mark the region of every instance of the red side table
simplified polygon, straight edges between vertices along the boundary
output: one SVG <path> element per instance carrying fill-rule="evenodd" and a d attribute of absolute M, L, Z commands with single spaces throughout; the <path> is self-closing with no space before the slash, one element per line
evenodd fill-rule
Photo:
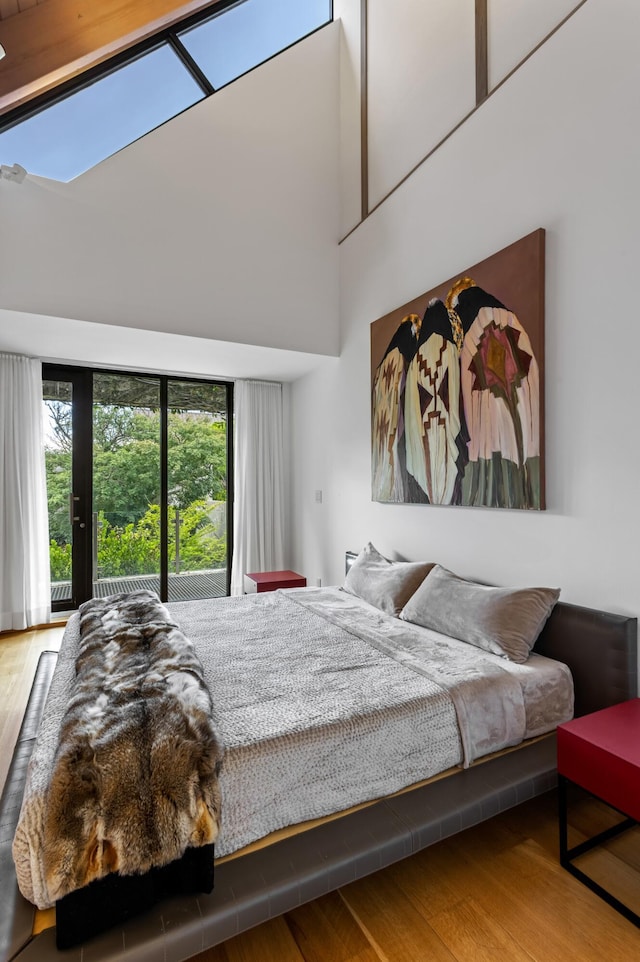
<path fill-rule="evenodd" d="M 306 587 L 306 578 L 291 570 L 280 570 L 276 571 L 246 573 L 244 577 L 244 589 L 245 593 L 249 593 L 273 591 L 281 588 Z"/>
<path fill-rule="evenodd" d="M 640 697 L 570 721 L 557 727 L 557 742 L 559 802 L 560 854 L 561 865 L 636 925 L 640 927 L 640 916 L 587 875 L 573 863 L 573 859 L 638 823 L 640 819 Z M 624 820 L 569 850 L 567 842 L 567 787 L 569 782 L 573 782 L 624 815 Z"/>

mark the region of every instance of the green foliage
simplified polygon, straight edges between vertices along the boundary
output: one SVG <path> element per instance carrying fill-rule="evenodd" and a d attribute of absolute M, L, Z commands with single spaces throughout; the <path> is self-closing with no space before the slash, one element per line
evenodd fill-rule
<path fill-rule="evenodd" d="M 111 525 L 103 512 L 99 512 L 98 558 L 98 576 L 102 578 L 158 573 L 160 565 L 160 507 L 156 504 L 150 506 L 138 522 L 119 527 Z M 179 517 L 180 525 L 180 572 L 222 567 L 226 562 L 226 539 L 217 537 L 210 516 L 213 505 L 204 501 L 192 503 Z M 170 507 L 168 513 L 168 543 L 169 571 L 175 570 L 174 566 L 176 554 L 176 509 Z"/>
<path fill-rule="evenodd" d="M 98 514 L 98 577 L 102 578 L 156 573 L 159 569 L 160 558 L 159 541 L 159 527 L 156 537 L 148 524 L 144 526 L 130 523 L 121 528 L 111 526 L 102 511 Z"/>
<path fill-rule="evenodd" d="M 94 446 L 94 462 L 93 497 L 95 508 L 104 514 L 111 525 L 120 526 L 139 521 L 145 513 L 149 505 L 158 502 L 160 481 L 160 455 L 159 444 L 149 439 L 141 439 L 112 450 L 102 450 Z"/>
<path fill-rule="evenodd" d="M 47 400 L 47 407 L 49 416 L 48 423 L 56 442 L 56 450 L 60 450 L 65 452 L 70 453 L 72 449 L 72 407 L 69 401 L 51 400 Z"/>
<path fill-rule="evenodd" d="M 71 577 L 72 551 L 71 543 L 59 544 L 54 540 L 50 540 L 50 562 L 51 578 L 52 582 L 66 581 L 70 581 Z"/>
<path fill-rule="evenodd" d="M 226 422 L 220 421 L 211 422 L 205 417 L 199 415 L 171 413 L 168 420 L 168 467 L 169 489 L 172 503 L 183 509 L 194 502 L 208 498 L 217 501 L 226 501 Z"/>
<path fill-rule="evenodd" d="M 115 527 L 140 520 L 150 504 L 158 503 L 160 476 L 159 415 L 155 413 L 144 414 L 138 411 L 126 423 L 126 431 L 121 417 L 116 427 L 110 428 L 107 421 L 101 421 L 99 433 L 94 431 L 94 504 Z M 171 503 L 182 510 L 194 502 L 205 499 L 226 500 L 226 422 L 209 422 L 208 416 L 170 413 L 168 420 L 168 483 Z"/>
<path fill-rule="evenodd" d="M 93 472 L 93 503 L 99 522 L 98 551 L 98 576 L 102 578 L 157 573 L 160 566 L 160 417 L 157 411 L 97 404 L 94 408 Z M 217 504 L 226 502 L 226 424 L 224 420 L 212 421 L 209 415 L 171 412 L 168 419 L 168 480 L 169 484 L 168 541 L 169 571 L 175 570 L 175 515 L 178 508 L 180 521 L 180 572 L 216 568 L 226 565 L 226 536 L 221 536 L 214 519 Z M 63 407 L 57 412 L 56 447 L 46 451 L 51 548 L 52 580 L 68 580 L 71 575 L 69 496 L 71 489 L 71 451 L 68 443 L 70 426 Z"/>
<path fill-rule="evenodd" d="M 115 451 L 124 446 L 128 447 L 132 442 L 138 441 L 151 440 L 159 444 L 160 428 L 160 416 L 158 411 L 138 409 L 106 404 L 94 404 L 93 411 L 93 436 L 94 448 L 103 451 Z"/>
<path fill-rule="evenodd" d="M 210 502 L 200 500 L 192 503 L 180 514 L 180 571 L 191 571 L 222 567 L 226 564 L 226 538 L 216 536 L 215 527 L 211 519 L 212 509 L 216 506 Z M 175 558 L 175 509 L 169 508 L 169 531 L 174 533 L 169 536 L 169 559 Z"/>
<path fill-rule="evenodd" d="M 71 488 L 71 451 L 46 450 L 45 455 L 49 511 L 49 533 L 51 538 L 61 545 L 70 540 L 69 499 Z"/>

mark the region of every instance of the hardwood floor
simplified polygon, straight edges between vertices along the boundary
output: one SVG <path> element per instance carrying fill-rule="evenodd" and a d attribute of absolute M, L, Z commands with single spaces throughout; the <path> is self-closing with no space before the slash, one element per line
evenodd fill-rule
<path fill-rule="evenodd" d="M 21 632 L 0 632 L 0 787 L 4 785 L 29 695 L 39 657 L 43 650 L 59 650 L 64 628 L 64 624 Z"/>
<path fill-rule="evenodd" d="M 555 792 L 526 803 L 386 869 L 299 908 L 196 956 L 192 962 L 497 962 L 599 962 L 603 959 L 630 962 L 640 959 L 640 931 L 560 867 L 557 860 L 557 821 Z M 0 785 L 4 782 L 40 651 L 59 647 L 63 629 L 54 628 L 0 635 Z M 584 857 L 581 865 L 640 914 L 640 828 L 636 828 Z M 616 818 L 607 807 L 576 791 L 571 803 L 571 845 L 613 823 Z"/>

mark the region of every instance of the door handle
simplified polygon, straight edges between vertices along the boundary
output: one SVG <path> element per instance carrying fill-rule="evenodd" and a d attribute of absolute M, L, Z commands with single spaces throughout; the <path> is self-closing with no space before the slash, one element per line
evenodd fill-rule
<path fill-rule="evenodd" d="M 81 520 L 80 519 L 79 515 L 75 515 L 74 513 L 76 506 L 76 502 L 79 502 L 80 498 L 72 493 L 70 493 L 69 498 L 69 508 L 70 522 L 72 526 L 74 522 Z"/>

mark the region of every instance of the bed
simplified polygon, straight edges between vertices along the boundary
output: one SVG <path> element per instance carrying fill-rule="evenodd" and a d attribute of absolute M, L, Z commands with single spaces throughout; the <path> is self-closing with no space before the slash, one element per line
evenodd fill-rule
<path fill-rule="evenodd" d="M 174 896 L 117 929 L 94 938 L 85 948 L 96 959 L 152 958 L 185 959 L 249 927 L 362 876 L 555 786 L 555 739 L 544 735 L 538 722 L 524 726 L 522 747 L 507 726 L 496 743 L 483 745 L 475 717 L 468 745 L 461 740 L 445 766 L 451 776 L 437 778 L 421 758 L 416 761 L 424 778 L 418 778 L 411 765 L 393 781 L 376 782 L 359 798 L 354 786 L 340 818 L 327 818 L 326 803 L 285 813 L 280 827 L 273 815 L 246 834 L 235 835 L 234 819 L 226 838 L 222 832 L 218 854 L 227 856 L 216 863 L 215 888 L 211 894 Z M 552 658 L 570 667 L 578 715 L 636 695 L 636 619 L 557 603 L 535 644 L 535 658 Z M 262 597 L 225 601 L 226 607 L 254 605 L 242 631 L 256 631 L 268 610 L 277 606 L 286 621 L 293 606 L 301 609 L 307 629 L 318 615 L 314 609 L 326 602 L 333 611 L 333 623 L 322 644 L 330 649 L 354 619 L 354 597 L 338 590 L 301 589 Z M 358 731 L 358 743 L 370 736 L 373 751 L 380 750 L 376 722 L 397 726 L 389 743 L 408 736 L 415 720 L 404 711 L 410 701 L 419 707 L 431 697 L 432 671 L 405 665 L 416 653 L 406 647 L 385 668 L 388 683 L 410 677 L 414 687 L 399 710 L 380 703 Z M 39 959 L 56 957 L 54 930 L 48 928 L 32 938 L 33 908 L 16 890 L 15 877 L 8 879 L 3 860 L 3 900 L 9 911 L 2 927 L 4 958 Z M 198 648 L 209 629 L 202 631 L 203 608 L 190 602 L 171 606 L 172 613 Z M 16 825 L 25 764 L 15 763 L 3 797 L 3 823 Z M 46 678 L 34 690 L 17 753 L 25 756 L 33 745 L 33 726 L 43 707 Z M 227 747 L 230 780 L 245 755 L 244 765 L 255 756 L 256 746 L 246 750 L 241 746 L 239 723 Z M 356 667 L 365 674 L 387 656 L 374 644 Z M 390 613 L 373 615 L 383 626 L 385 643 L 398 629 L 399 619 Z M 319 766 L 323 757 L 314 736 L 307 740 L 305 767 L 312 757 Z M 517 665 L 507 673 L 521 691 L 527 666 Z M 438 696 L 441 727 L 448 727 L 451 705 Z M 302 830 L 279 837 L 277 830 L 292 821 L 302 822 Z M 567 714 L 566 700 L 560 698 L 551 728 Z M 68 959 L 82 958 L 81 947 L 64 952 Z M 253 791 L 262 790 L 257 782 L 240 802 L 245 806 Z M 249 844 L 269 834 L 271 845 Z M 341 665 L 338 674 L 347 678 L 349 666 Z M 76 628 L 72 620 L 67 631 L 72 641 Z M 229 799 L 240 783 L 228 785 Z M 238 684 L 232 670 L 229 691 Z M 317 665 L 319 673 L 326 674 L 326 662 Z M 327 768 L 320 768 L 320 781 L 326 780 Z M 209 679 L 216 705 L 216 685 Z M 362 779 L 358 768 L 354 785 Z M 290 758 L 286 751 L 278 764 Z M 391 767 L 387 758 L 380 769 Z"/>

